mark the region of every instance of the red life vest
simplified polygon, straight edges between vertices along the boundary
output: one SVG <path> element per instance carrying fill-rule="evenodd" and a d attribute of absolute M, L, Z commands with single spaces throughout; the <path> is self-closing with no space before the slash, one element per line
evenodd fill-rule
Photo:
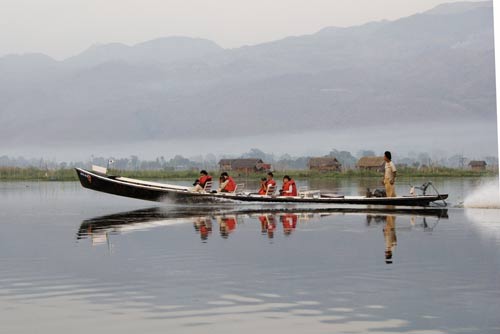
<path fill-rule="evenodd" d="M 280 219 L 283 225 L 283 228 L 286 229 L 295 229 L 297 224 L 298 216 L 294 214 L 286 214 L 282 216 L 281 215 Z"/>
<path fill-rule="evenodd" d="M 227 191 L 228 192 L 234 192 L 236 189 L 236 184 L 232 177 L 229 176 L 227 180 L 229 181 L 223 190 Z"/>
<path fill-rule="evenodd" d="M 265 229 L 263 228 L 267 227 L 267 217 L 264 215 L 260 216 L 259 215 L 259 219 L 261 223 L 262 228 Z"/>
<path fill-rule="evenodd" d="M 270 179 L 272 180 L 267 180 L 266 182 L 266 186 L 269 187 L 271 185 L 276 186 L 276 183 L 274 179 Z"/>
<path fill-rule="evenodd" d="M 274 217 L 275 216 L 268 216 L 262 215 L 264 216 L 259 216 L 259 219 L 261 223 L 261 232 L 264 233 L 266 232 L 271 233 L 276 229 L 276 223 Z"/>
<path fill-rule="evenodd" d="M 233 218 L 228 218 L 224 220 L 226 224 L 227 230 L 229 232 L 235 230 L 237 224 L 235 219 Z"/>
<path fill-rule="evenodd" d="M 282 196 L 297 196 L 297 190 L 296 185 L 294 180 L 292 178 L 292 180 L 285 182 L 282 187 Z"/>
<path fill-rule="evenodd" d="M 199 182 L 201 187 L 204 187 L 206 182 L 212 180 L 212 177 L 208 175 L 205 175 L 199 178 Z"/>
<path fill-rule="evenodd" d="M 267 187 L 266 183 L 261 183 L 260 190 L 259 188 L 258 194 L 261 195 L 265 195 L 267 192 Z"/>
<path fill-rule="evenodd" d="M 261 184 L 261 189 L 260 187 L 259 194 L 262 195 L 266 195 L 268 190 L 271 185 L 275 187 L 276 187 L 276 182 L 272 179 L 270 180 L 265 180 L 267 181 L 263 184 Z"/>

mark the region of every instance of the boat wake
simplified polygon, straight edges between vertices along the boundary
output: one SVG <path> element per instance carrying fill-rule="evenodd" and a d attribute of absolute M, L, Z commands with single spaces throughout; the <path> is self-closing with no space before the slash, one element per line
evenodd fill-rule
<path fill-rule="evenodd" d="M 498 183 L 496 182 L 491 182 L 481 186 L 464 200 L 464 205 L 466 217 L 472 222 L 473 222 L 479 233 L 486 239 L 493 239 L 497 242 L 500 242 L 500 197 Z"/>
<path fill-rule="evenodd" d="M 494 209 L 500 209 L 500 195 L 498 182 L 490 182 L 481 186 L 465 198 L 463 205 L 464 208 Z"/>

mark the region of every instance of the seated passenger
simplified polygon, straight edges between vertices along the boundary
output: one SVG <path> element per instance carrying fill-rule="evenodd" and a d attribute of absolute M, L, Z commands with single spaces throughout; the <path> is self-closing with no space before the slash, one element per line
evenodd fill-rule
<path fill-rule="evenodd" d="M 273 178 L 273 174 L 272 172 L 268 172 L 267 175 L 267 177 L 266 186 L 268 190 L 270 186 L 276 187 L 276 182 Z"/>
<path fill-rule="evenodd" d="M 218 191 L 221 192 L 234 192 L 236 189 L 236 184 L 233 178 L 229 176 L 227 172 L 223 172 L 221 175 L 220 179 L 220 183 Z"/>
<path fill-rule="evenodd" d="M 194 188 L 191 190 L 197 192 L 202 192 L 205 188 L 205 186 L 208 181 L 212 181 L 212 177 L 208 174 L 206 170 L 201 170 L 199 179 L 196 180 L 193 185 L 194 185 Z"/>
<path fill-rule="evenodd" d="M 265 178 L 261 178 L 259 191 L 258 192 L 259 195 L 266 195 L 267 191 L 267 185 L 266 183 L 267 179 Z"/>
<path fill-rule="evenodd" d="M 297 196 L 297 188 L 295 182 L 290 176 L 286 175 L 283 178 L 283 185 L 281 190 L 280 191 L 280 195 L 283 196 Z"/>

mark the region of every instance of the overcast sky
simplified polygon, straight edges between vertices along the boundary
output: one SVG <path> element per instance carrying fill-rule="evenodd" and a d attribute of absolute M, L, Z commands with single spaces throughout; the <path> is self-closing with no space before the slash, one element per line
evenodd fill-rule
<path fill-rule="evenodd" d="M 0 0 L 0 56 L 13 53 L 41 52 L 57 59 L 62 59 L 79 53 L 93 44 L 100 43 L 121 42 L 129 45 L 161 37 L 176 35 L 210 39 L 225 48 L 231 48 L 279 39 L 287 36 L 309 34 L 328 26 L 350 26 L 383 19 L 392 20 L 427 10 L 441 3 L 457 1 L 442 0 L 211 0 L 10 0 Z"/>

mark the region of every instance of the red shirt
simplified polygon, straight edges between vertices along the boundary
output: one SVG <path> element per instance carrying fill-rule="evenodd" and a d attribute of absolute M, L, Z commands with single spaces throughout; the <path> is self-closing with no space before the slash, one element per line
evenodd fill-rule
<path fill-rule="evenodd" d="M 282 187 L 282 196 L 297 196 L 297 190 L 296 185 L 294 180 L 292 178 L 292 180 L 285 182 Z"/>

